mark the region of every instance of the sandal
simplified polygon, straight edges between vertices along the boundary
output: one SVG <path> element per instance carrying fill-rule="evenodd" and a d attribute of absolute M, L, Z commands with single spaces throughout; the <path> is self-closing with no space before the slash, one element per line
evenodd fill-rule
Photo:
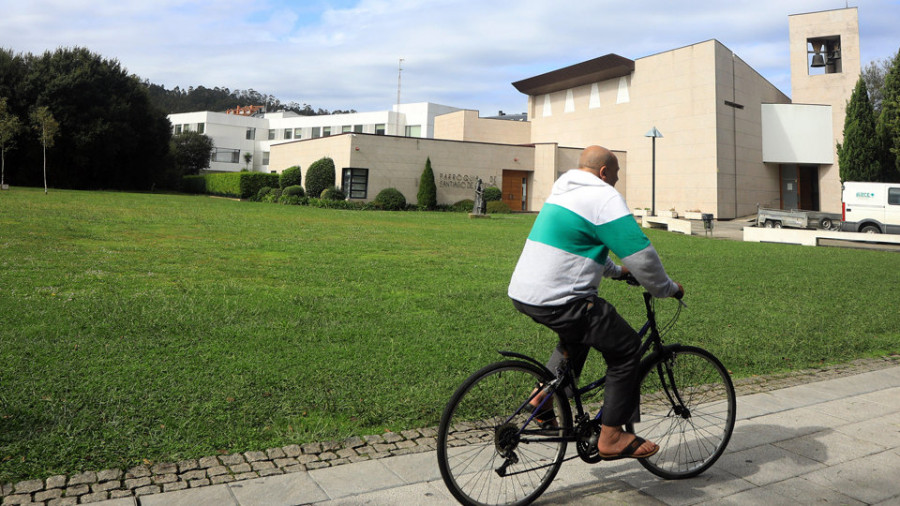
<path fill-rule="evenodd" d="M 618 454 L 607 454 L 599 453 L 599 457 L 603 460 L 610 461 L 631 458 L 638 459 L 647 458 L 656 454 L 659 450 L 658 444 L 654 450 L 645 454 L 637 455 L 635 453 L 646 440 L 640 437 L 635 435 L 634 439 Z"/>
<path fill-rule="evenodd" d="M 552 407 L 544 407 L 541 411 L 537 412 L 537 410 L 541 408 L 529 404 L 529 408 L 534 415 L 533 420 L 542 428 L 547 429 L 556 427 L 556 416 Z"/>

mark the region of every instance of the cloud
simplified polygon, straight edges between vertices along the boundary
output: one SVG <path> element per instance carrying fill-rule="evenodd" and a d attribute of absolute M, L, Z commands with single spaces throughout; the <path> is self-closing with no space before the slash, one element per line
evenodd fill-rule
<path fill-rule="evenodd" d="M 739 0 L 726 4 L 709 0 L 676 3 L 660 0 L 637 2 L 589 1 L 560 4 L 537 0 L 473 2 L 460 0 L 216 0 L 168 0 L 127 2 L 107 0 L 32 0 L 26 3 L 1 0 L 5 3 L 0 24 L 0 46 L 16 51 L 37 53 L 62 46 L 82 46 L 120 62 L 131 72 L 166 87 L 199 85 L 249 89 L 326 109 L 383 110 L 396 101 L 399 58 L 404 58 L 401 93 L 403 102 L 428 101 L 482 110 L 484 114 L 525 110 L 526 100 L 510 83 L 612 52 L 633 59 L 715 38 L 784 91 L 789 93 L 788 15 L 834 8 L 833 2 L 818 0 L 779 1 L 771 0 Z M 873 0 L 859 7 L 863 62 L 895 55 L 898 48 L 895 20 L 900 18 L 900 5 L 897 1 Z"/>

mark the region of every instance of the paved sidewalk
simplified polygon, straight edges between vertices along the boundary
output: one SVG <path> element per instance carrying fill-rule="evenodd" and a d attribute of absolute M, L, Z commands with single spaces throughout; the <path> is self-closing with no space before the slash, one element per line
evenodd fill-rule
<path fill-rule="evenodd" d="M 726 453 L 709 471 L 694 479 L 667 482 L 654 476 L 632 461 L 587 465 L 577 459 L 565 463 L 552 486 L 535 504 L 644 504 L 648 505 L 735 504 L 900 504 L 900 366 L 738 397 L 737 426 Z M 314 504 L 318 506 L 419 504 L 424 505 L 456 505 L 440 479 L 434 451 L 211 486 L 95 503 L 104 506 L 262 506 Z"/>

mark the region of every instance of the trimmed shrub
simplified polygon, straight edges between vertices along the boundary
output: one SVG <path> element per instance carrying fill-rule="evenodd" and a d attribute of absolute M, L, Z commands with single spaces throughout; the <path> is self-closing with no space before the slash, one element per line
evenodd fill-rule
<path fill-rule="evenodd" d="M 512 212 L 510 206 L 504 202 L 500 201 L 491 201 L 487 203 L 487 212 L 490 214 L 508 214 Z"/>
<path fill-rule="evenodd" d="M 239 181 L 239 194 L 240 198 L 247 198 L 258 193 L 260 188 L 267 186 L 272 187 L 277 187 L 279 183 L 279 175 L 275 174 L 256 172 L 245 172 L 238 173 Z"/>
<path fill-rule="evenodd" d="M 324 157 L 312 163 L 307 170 L 306 181 L 306 190 L 309 195 L 315 197 L 321 196 L 322 191 L 335 184 L 335 166 L 332 158 Z"/>
<path fill-rule="evenodd" d="M 327 200 L 345 200 L 345 195 L 343 191 L 335 186 L 332 186 L 322 191 L 320 198 Z"/>
<path fill-rule="evenodd" d="M 502 198 L 502 193 L 500 189 L 496 187 L 492 186 L 484 189 L 483 196 L 486 202 L 500 201 Z"/>
<path fill-rule="evenodd" d="M 301 170 L 299 166 L 293 166 L 284 170 L 280 175 L 279 182 L 280 187 L 284 189 L 290 186 L 298 186 L 302 185 Z"/>
<path fill-rule="evenodd" d="M 407 203 L 403 194 L 395 188 L 386 188 L 378 193 L 373 202 L 377 208 L 387 210 L 401 210 L 405 209 Z"/>
<path fill-rule="evenodd" d="M 471 199 L 464 199 L 453 204 L 449 209 L 455 212 L 472 212 L 474 205 L 474 201 Z"/>
<path fill-rule="evenodd" d="M 309 198 L 307 204 L 311 207 L 346 210 L 373 210 L 376 208 L 374 204 L 369 202 L 338 200 L 321 199 Z"/>
<path fill-rule="evenodd" d="M 434 209 L 437 204 L 437 189 L 433 171 L 429 156 L 426 161 L 425 167 L 421 176 L 417 197 L 417 203 L 419 208 L 429 210 Z"/>
<path fill-rule="evenodd" d="M 293 196 L 304 197 L 305 193 L 303 187 L 298 185 L 291 185 L 283 188 L 282 196 Z"/>
<path fill-rule="evenodd" d="M 250 199 L 251 201 L 258 202 L 262 200 L 264 196 L 270 192 L 271 192 L 272 188 L 267 186 L 265 186 L 260 189 L 254 197 L 253 195 Z"/>
<path fill-rule="evenodd" d="M 206 193 L 206 181 L 204 176 L 200 175 L 191 175 L 189 176 L 183 176 L 180 190 L 186 193 L 199 194 Z"/>
<path fill-rule="evenodd" d="M 306 205 L 309 199 L 307 197 L 300 195 L 290 195 L 283 193 L 279 200 L 279 204 L 290 205 Z"/>
<path fill-rule="evenodd" d="M 241 198 L 250 198 L 259 193 L 260 188 L 267 186 L 278 186 L 278 174 L 273 174 L 246 172 L 239 172 L 235 173 L 215 173 L 196 176 L 184 176 L 183 181 L 183 190 L 190 193 L 204 193 L 223 196 Z"/>

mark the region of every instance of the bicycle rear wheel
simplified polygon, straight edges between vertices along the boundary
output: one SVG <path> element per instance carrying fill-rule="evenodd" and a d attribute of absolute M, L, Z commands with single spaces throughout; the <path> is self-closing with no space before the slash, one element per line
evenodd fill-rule
<path fill-rule="evenodd" d="M 553 392 L 543 407 L 552 407 L 555 415 L 541 427 L 536 420 L 528 421 L 532 414 L 527 405 L 535 386 L 551 381 L 539 367 L 520 361 L 505 361 L 489 365 L 469 377 L 454 394 L 445 409 L 438 429 L 437 450 L 440 471 L 445 484 L 457 500 L 466 505 L 528 505 L 547 489 L 561 467 L 568 443 L 561 436 L 571 428 L 571 411 L 566 396 L 560 392 Z"/>
<path fill-rule="evenodd" d="M 640 383 L 641 401 L 641 422 L 627 425 L 626 429 L 658 444 L 661 448 L 655 456 L 638 460 L 649 471 L 665 479 L 678 479 L 694 477 L 708 469 L 724 452 L 734 428 L 736 409 L 735 391 L 728 372 L 717 358 L 705 350 L 696 347 L 675 345 L 665 348 L 670 352 L 642 366 Z"/>

